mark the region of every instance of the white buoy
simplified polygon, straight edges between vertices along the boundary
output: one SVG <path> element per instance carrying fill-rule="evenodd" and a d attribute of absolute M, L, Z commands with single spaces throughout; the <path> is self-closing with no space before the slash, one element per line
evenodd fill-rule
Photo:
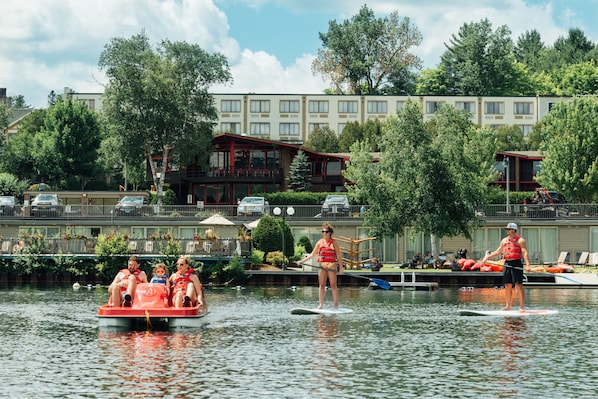
<path fill-rule="evenodd" d="M 76 290 L 80 289 L 81 286 L 80 285 L 78 282 L 75 282 L 72 287 L 73 287 L 74 290 Z"/>

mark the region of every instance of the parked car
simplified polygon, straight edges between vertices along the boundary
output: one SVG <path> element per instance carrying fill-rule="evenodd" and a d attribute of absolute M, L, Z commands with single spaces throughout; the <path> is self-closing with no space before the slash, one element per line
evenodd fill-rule
<path fill-rule="evenodd" d="M 255 216 L 260 216 L 270 213 L 270 206 L 268 202 L 262 197 L 244 197 L 238 205 L 237 208 L 237 215 L 240 216 L 248 215 Z"/>
<path fill-rule="evenodd" d="M 549 191 L 544 188 L 537 188 L 533 198 L 524 200 L 524 212 L 528 218 L 554 218 L 562 216 L 568 216 L 569 212 L 568 203 L 565 197 L 561 194 L 555 191 Z"/>
<path fill-rule="evenodd" d="M 5 216 L 12 216 L 18 213 L 18 206 L 17 208 L 16 200 L 14 196 L 0 196 L 0 217 Z"/>
<path fill-rule="evenodd" d="M 142 196 L 123 196 L 115 206 L 114 212 L 116 216 L 141 216 L 149 212 L 149 203 L 148 199 Z"/>
<path fill-rule="evenodd" d="M 328 195 L 323 203 L 321 212 L 322 216 L 330 214 L 350 214 L 350 204 L 347 195 L 340 195 L 332 194 Z"/>
<path fill-rule="evenodd" d="M 61 216 L 63 212 L 63 207 L 61 199 L 59 198 L 57 194 L 43 193 L 36 196 L 31 203 L 31 216 L 36 217 Z"/>

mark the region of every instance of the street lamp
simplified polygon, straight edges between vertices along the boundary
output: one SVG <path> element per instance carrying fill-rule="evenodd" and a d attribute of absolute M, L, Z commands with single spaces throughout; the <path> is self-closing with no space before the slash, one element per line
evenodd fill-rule
<path fill-rule="evenodd" d="M 284 252 L 285 248 L 285 230 L 283 227 L 285 219 L 285 214 L 289 216 L 293 216 L 295 212 L 295 210 L 292 206 L 290 207 L 286 207 L 285 212 L 283 212 L 281 208 L 277 206 L 273 210 L 273 214 L 278 217 L 282 217 L 283 222 L 280 226 L 282 239 L 282 270 L 285 270 L 285 256 Z"/>
<path fill-rule="evenodd" d="M 510 183 L 509 158 L 504 156 L 503 161 L 503 169 L 505 170 L 506 180 L 506 209 L 507 215 L 510 211 L 510 201 L 509 197 Z"/>

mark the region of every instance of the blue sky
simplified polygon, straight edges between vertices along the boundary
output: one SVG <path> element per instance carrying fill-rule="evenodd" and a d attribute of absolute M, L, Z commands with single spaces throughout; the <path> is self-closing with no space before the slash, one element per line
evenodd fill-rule
<path fill-rule="evenodd" d="M 301 93 L 321 93 L 327 86 L 326 82 L 311 73 L 311 64 L 321 44 L 317 33 L 327 31 L 329 20 L 341 21 L 353 17 L 365 2 L 352 0 L 1 0 L 0 7 L 3 22 L 0 26 L 0 87 L 6 87 L 8 95 L 24 95 L 27 103 L 39 108 L 45 108 L 48 93 L 53 90 L 60 94 L 67 86 L 78 92 L 102 92 L 105 78 L 97 66 L 99 54 L 112 37 L 130 37 L 144 29 L 154 44 L 164 39 L 197 43 L 209 52 L 221 52 L 228 58 L 234 80 L 234 84 L 215 88 L 214 92 Z M 371 0 L 366 3 L 380 17 L 396 10 L 420 29 L 424 38 L 422 44 L 412 51 L 422 58 L 426 68 L 436 67 L 444 48 L 444 44 L 465 22 L 476 22 L 488 17 L 494 28 L 505 24 L 511 29 L 514 40 L 527 30 L 537 29 L 546 44 L 551 44 L 573 27 L 582 29 L 590 40 L 598 43 L 598 4 L 595 0 L 436 0 Z"/>

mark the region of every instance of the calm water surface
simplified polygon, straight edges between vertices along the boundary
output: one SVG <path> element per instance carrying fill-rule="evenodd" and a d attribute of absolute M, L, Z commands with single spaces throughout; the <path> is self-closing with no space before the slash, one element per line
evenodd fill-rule
<path fill-rule="evenodd" d="M 597 319 L 598 290 L 560 289 L 526 289 L 528 307 L 558 309 L 559 315 L 522 318 L 463 317 L 458 315 L 458 308 L 499 309 L 502 305 L 502 289 L 442 289 L 436 292 L 376 291 L 359 288 L 341 288 L 341 306 L 352 308 L 355 313 L 335 316 L 298 316 L 290 314 L 290 308 L 298 306 L 314 307 L 317 303 L 317 287 L 284 288 L 208 289 L 206 293 L 211 311 L 203 328 L 184 332 L 99 330 L 95 316 L 98 306 L 108 300 L 106 288 L 74 290 L 70 288 L 0 287 L 0 339 L 4 348 L 2 359 L 3 382 L 0 397 L 23 398 L 333 398 L 595 398 L 598 386 L 595 360 L 598 356 Z"/>

